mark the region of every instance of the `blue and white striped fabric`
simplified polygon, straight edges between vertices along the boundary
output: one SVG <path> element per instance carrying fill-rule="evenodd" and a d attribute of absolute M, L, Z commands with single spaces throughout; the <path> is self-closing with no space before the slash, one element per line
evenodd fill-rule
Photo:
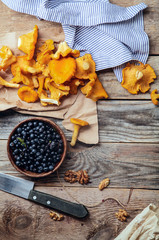
<path fill-rule="evenodd" d="M 143 15 L 143 11 L 147 6 L 143 3 L 133 6 L 125 8 L 112 4 L 107 0 L 82 0 L 80 1 L 74 0 L 17 0 L 2 0 L 5 4 L 13 10 L 37 16 L 38 18 L 61 23 L 63 27 L 65 35 L 65 40 L 71 48 L 81 50 L 81 56 L 87 53 L 91 53 L 93 58 L 96 63 L 96 71 L 104 69 L 113 68 L 115 74 L 120 82 L 122 81 L 122 69 L 126 62 L 134 60 L 140 61 L 145 64 L 147 60 L 149 52 L 149 40 L 147 35 L 144 31 Z"/>

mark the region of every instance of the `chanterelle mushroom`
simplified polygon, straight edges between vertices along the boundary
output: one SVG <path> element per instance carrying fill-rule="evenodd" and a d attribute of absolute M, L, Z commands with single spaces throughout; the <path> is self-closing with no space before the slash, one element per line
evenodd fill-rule
<path fill-rule="evenodd" d="M 70 119 L 71 123 L 75 124 L 74 125 L 74 131 L 72 137 L 71 143 L 70 144 L 71 146 L 75 146 L 79 131 L 82 126 L 86 126 L 90 124 L 89 123 L 83 120 L 74 118 L 72 118 Z"/>

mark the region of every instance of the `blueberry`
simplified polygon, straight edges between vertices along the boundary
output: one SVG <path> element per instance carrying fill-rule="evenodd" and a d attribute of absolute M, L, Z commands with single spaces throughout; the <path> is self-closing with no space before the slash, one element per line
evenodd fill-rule
<path fill-rule="evenodd" d="M 43 158 L 41 155 L 36 158 L 36 159 L 41 162 Z"/>
<path fill-rule="evenodd" d="M 56 134 L 56 139 L 61 139 L 61 136 L 58 134 Z"/>
<path fill-rule="evenodd" d="M 12 142 L 16 145 L 18 141 L 16 139 Z"/>
<path fill-rule="evenodd" d="M 37 157 L 41 155 L 41 153 L 40 152 L 36 152 L 36 155 Z"/>
<path fill-rule="evenodd" d="M 40 142 L 39 141 L 38 138 L 35 138 L 34 141 L 36 143 Z"/>
<path fill-rule="evenodd" d="M 26 166 L 27 165 L 26 161 L 23 161 L 23 166 Z"/>
<path fill-rule="evenodd" d="M 22 128 L 18 127 L 20 128 L 17 128 L 17 133 L 21 133 L 22 132 Z"/>
<path fill-rule="evenodd" d="M 29 166 L 30 171 L 32 171 L 34 167 L 32 164 Z"/>
<path fill-rule="evenodd" d="M 55 149 L 57 145 L 55 141 L 53 141 L 52 143 L 51 141 L 50 148 L 51 149 Z"/>
<path fill-rule="evenodd" d="M 52 165 L 51 166 L 50 164 L 49 169 L 51 172 L 54 168 L 54 166 Z"/>
<path fill-rule="evenodd" d="M 14 143 L 12 142 L 11 141 L 9 145 L 12 149 L 14 147 Z"/>
<path fill-rule="evenodd" d="M 54 153 L 56 152 L 52 151 L 51 151 L 50 155 L 53 156 L 54 156 Z"/>
<path fill-rule="evenodd" d="M 36 121 L 34 121 L 33 124 L 34 127 L 37 127 L 38 126 L 38 122 Z"/>
<path fill-rule="evenodd" d="M 15 140 L 15 136 L 13 135 L 11 138 L 11 140 Z"/>
<path fill-rule="evenodd" d="M 58 150 L 58 153 L 62 153 L 63 151 L 62 147 L 61 149 L 60 147 Z"/>
<path fill-rule="evenodd" d="M 29 134 L 32 134 L 34 132 L 32 128 L 29 132 Z"/>
<path fill-rule="evenodd" d="M 32 149 L 31 153 L 34 155 L 36 154 L 36 149 Z"/>
<path fill-rule="evenodd" d="M 32 145 L 33 145 L 35 141 L 33 140 L 35 139 L 31 139 L 30 142 Z"/>
<path fill-rule="evenodd" d="M 45 124 L 43 122 L 38 122 L 40 123 L 37 125 L 42 126 Z"/>
<path fill-rule="evenodd" d="M 26 135 L 26 131 L 23 130 L 21 133 L 25 138 Z"/>
<path fill-rule="evenodd" d="M 59 156 L 56 157 L 57 162 L 61 160 L 61 157 Z"/>
<path fill-rule="evenodd" d="M 39 139 L 39 144 L 41 144 L 45 143 L 45 140 L 43 139 Z M 45 146 L 44 145 L 44 147 L 45 147 Z"/>
<path fill-rule="evenodd" d="M 47 149 L 46 152 L 47 153 L 49 154 L 50 153 L 50 149 Z"/>
<path fill-rule="evenodd" d="M 38 172 L 42 172 L 43 171 L 43 167 L 41 166 L 38 167 Z"/>
<path fill-rule="evenodd" d="M 42 147 L 40 150 L 41 154 L 43 154 L 44 153 L 44 149 Z"/>
<path fill-rule="evenodd" d="M 30 141 L 28 140 L 25 141 L 25 142 L 28 147 L 30 145 Z"/>
<path fill-rule="evenodd" d="M 44 138 L 44 134 L 42 132 L 39 136 L 39 138 L 43 139 Z"/>
<path fill-rule="evenodd" d="M 15 163 L 17 166 L 21 166 L 21 165 L 20 161 L 16 161 Z"/>
<path fill-rule="evenodd" d="M 35 136 L 32 132 L 30 135 L 30 139 L 34 139 L 34 135 Z"/>
<path fill-rule="evenodd" d="M 40 164 L 39 161 L 36 161 L 35 164 L 37 166 L 41 165 Z"/>
<path fill-rule="evenodd" d="M 42 162 L 46 162 L 46 156 L 44 156 L 42 160 Z"/>
<path fill-rule="evenodd" d="M 28 131 L 29 133 L 30 128 L 28 125 L 26 128 L 27 133 Z"/>
<path fill-rule="evenodd" d="M 28 122 L 28 126 L 31 127 L 33 126 L 33 123 L 32 122 Z"/>
<path fill-rule="evenodd" d="M 51 134 L 47 134 L 47 138 L 50 139 L 51 139 Z"/>
<path fill-rule="evenodd" d="M 29 156 L 29 158 L 32 162 L 34 160 L 33 156 Z"/>
<path fill-rule="evenodd" d="M 38 126 L 34 129 L 37 131 L 39 131 L 39 126 Z"/>
<path fill-rule="evenodd" d="M 37 172 L 37 169 L 34 167 L 32 171 L 35 172 Z"/>
<path fill-rule="evenodd" d="M 16 160 L 19 161 L 20 161 L 20 157 L 18 156 L 16 156 Z"/>
<path fill-rule="evenodd" d="M 49 168 L 48 167 L 44 167 L 44 171 L 47 172 L 48 172 Z"/>
<path fill-rule="evenodd" d="M 31 163 L 31 160 L 28 160 L 27 163 L 28 166 L 31 165 L 32 161 Z"/>

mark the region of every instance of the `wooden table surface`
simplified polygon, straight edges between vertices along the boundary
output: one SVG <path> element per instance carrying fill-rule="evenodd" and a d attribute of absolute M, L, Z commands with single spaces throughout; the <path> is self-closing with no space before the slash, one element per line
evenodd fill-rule
<path fill-rule="evenodd" d="M 61 181 L 58 180 L 56 173 L 47 178 L 36 180 L 36 189 L 72 201 L 76 199 L 86 205 L 94 205 L 106 198 L 116 198 L 125 205 L 127 210 L 130 215 L 127 222 L 121 222 L 116 219 L 115 214 L 121 207 L 115 200 L 109 199 L 96 207 L 88 208 L 90 214 L 89 217 L 83 220 L 79 220 L 66 216 L 64 220 L 60 222 L 56 222 L 50 219 L 49 214 L 50 210 L 23 199 L 11 195 L 0 191 L 0 239 L 5 240 L 53 240 L 75 240 L 80 239 L 93 240 L 97 239 L 104 240 L 112 240 L 126 227 L 128 223 L 150 203 L 158 204 L 159 192 L 159 110 L 150 100 L 150 93 L 134 95 L 129 94 L 120 84 L 111 70 L 106 70 L 98 73 L 100 79 L 109 95 L 109 100 L 102 100 L 98 102 L 98 111 L 100 143 L 97 145 L 89 145 L 78 143 L 74 149 L 69 148 L 67 156 L 59 171 Z M 12 11 L 0 1 L 0 40 L 6 34 L 23 30 L 28 33 L 36 23 L 40 29 L 57 28 L 57 32 L 63 34 L 62 28 L 60 24 L 44 21 L 40 21 L 33 16 L 26 15 Z M 150 39 L 150 54 L 148 62 L 154 69 L 159 79 L 159 29 L 158 25 L 159 19 L 159 0 L 143 1 L 149 6 L 144 12 L 144 16 L 145 30 Z M 6 145 L 9 134 L 15 125 L 31 116 L 17 113 L 11 110 L 0 113 L 0 171 L 4 173 L 10 174 L 24 178 L 24 176 L 16 171 L 11 165 L 8 159 L 6 149 Z M 65 170 L 75 170 L 86 169 L 89 174 L 91 183 L 85 186 L 78 184 L 71 184 L 64 182 L 63 178 Z M 137 4 L 141 2 L 140 0 L 112 0 L 111 2 L 124 7 Z M 98 184 L 105 177 L 110 177 L 110 184 L 108 188 L 102 191 L 98 191 Z M 69 143 L 71 137 L 71 133 L 63 128 L 61 120 L 53 119 L 63 130 Z M 159 84 L 158 79 L 151 86 L 151 90 L 156 88 L 159 89 Z M 66 186 L 64 191 L 61 183 Z"/>

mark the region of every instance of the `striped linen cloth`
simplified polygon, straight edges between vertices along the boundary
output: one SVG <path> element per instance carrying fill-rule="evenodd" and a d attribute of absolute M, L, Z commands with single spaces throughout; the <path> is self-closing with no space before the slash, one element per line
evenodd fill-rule
<path fill-rule="evenodd" d="M 143 62 L 145 65 L 149 54 L 149 40 L 147 35 L 144 31 L 143 15 L 143 11 L 147 6 L 143 3 L 125 8 L 112 4 L 107 0 L 79 0 L 81 1 L 73 0 L 34 0 L 2 0 L 7 6 L 16 11 L 34 15 L 40 19 L 57 22 L 62 24 L 65 35 L 65 40 L 71 48 L 80 50 L 81 56 L 87 53 L 91 54 L 96 64 L 96 71 L 104 69 L 112 68 L 119 81 L 122 82 L 122 70 L 126 62 L 135 60 Z"/>

